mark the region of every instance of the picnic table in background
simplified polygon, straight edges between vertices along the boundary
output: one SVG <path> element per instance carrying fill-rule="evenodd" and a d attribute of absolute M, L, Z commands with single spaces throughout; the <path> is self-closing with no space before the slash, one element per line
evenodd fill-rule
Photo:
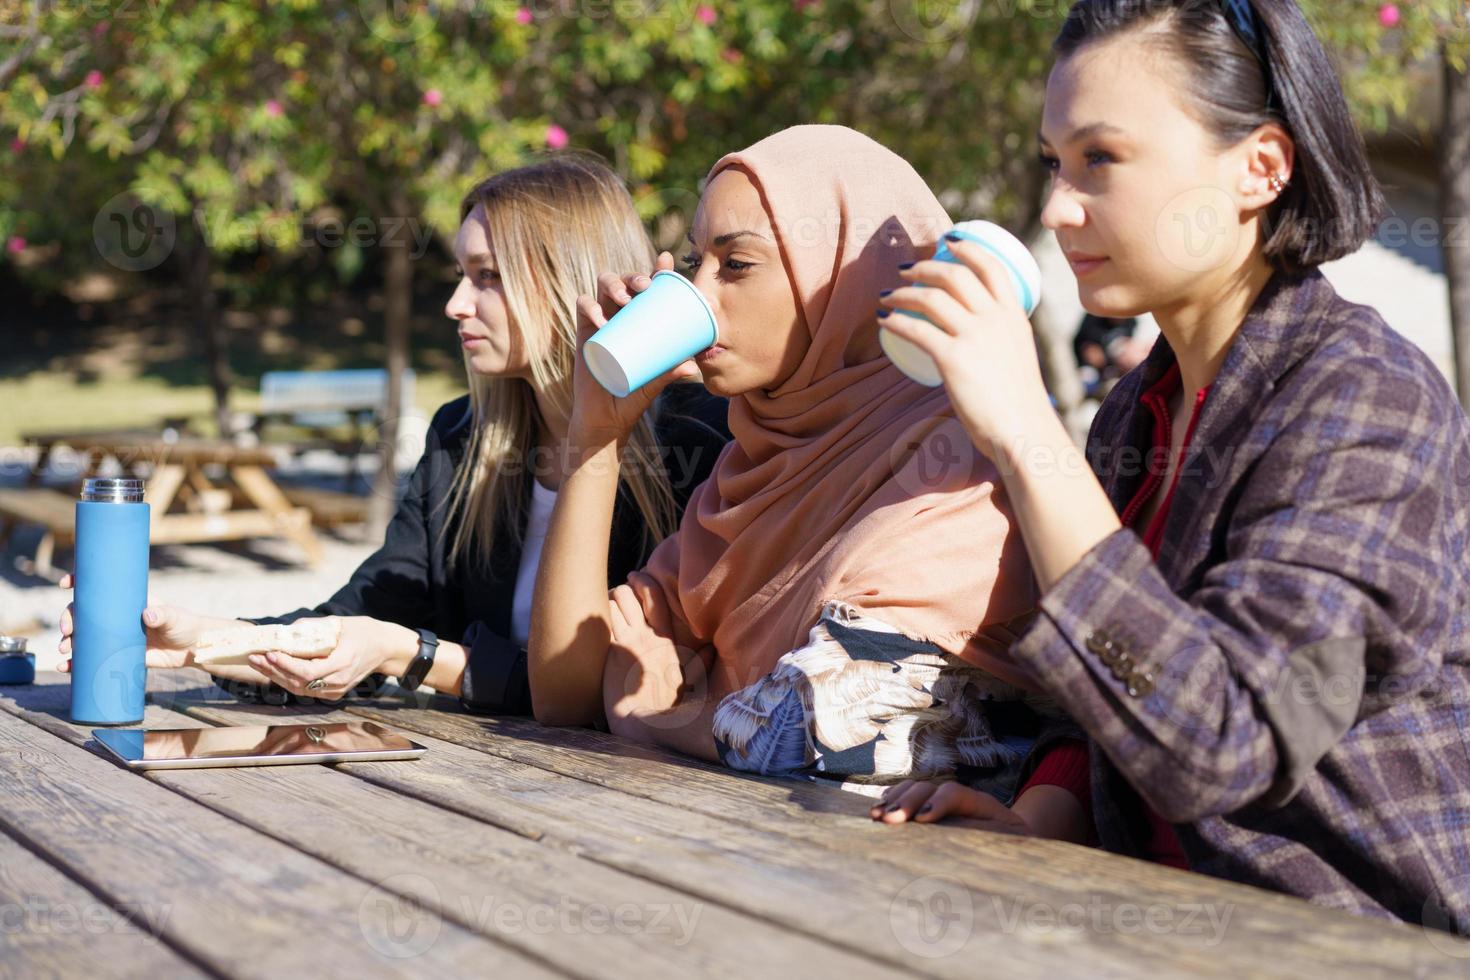
<path fill-rule="evenodd" d="M 314 449 L 328 449 L 349 461 L 344 483 L 349 486 L 355 477 L 362 476 L 357 467 L 365 450 L 370 450 L 369 435 L 387 415 L 388 373 L 385 369 L 345 369 L 314 371 L 270 371 L 261 376 L 260 405 L 251 429 L 263 443 L 271 440 L 276 429 L 283 425 L 304 431 L 306 438 L 295 432 L 282 444 L 294 455 Z M 402 375 L 402 405 L 413 406 L 416 378 L 412 369 Z M 325 498 L 318 498 L 323 505 L 318 517 L 331 513 L 342 513 L 343 500 L 334 501 L 335 510 L 327 511 Z"/>
<path fill-rule="evenodd" d="M 466 715 L 456 700 L 426 694 L 314 706 L 270 707 L 231 700 L 195 671 L 152 672 L 147 728 L 375 720 L 429 747 L 420 761 L 132 773 L 103 757 L 88 728 L 66 721 L 66 676 L 42 672 L 35 686 L 0 688 L 0 878 L 12 906 L 27 911 L 0 931 L 0 962 L 14 975 L 279 977 L 285 975 L 668 977 L 973 977 L 1465 976 L 1470 944 L 1443 933 L 1355 917 L 1271 893 L 1076 846 L 951 826 L 880 827 L 867 819 L 868 799 L 827 785 L 750 777 L 587 730 L 543 728 L 527 720 Z M 93 928 L 60 929 L 61 909 Z"/>
<path fill-rule="evenodd" d="M 259 447 L 242 447 L 230 442 L 187 436 L 165 439 L 156 432 L 37 433 L 24 438 L 40 450 L 27 487 L 0 489 L 0 545 L 16 523 L 36 523 L 46 529 L 34 559 L 34 574 L 55 579 L 54 550 L 74 543 L 74 494 L 38 485 L 55 450 L 64 445 L 82 458 L 78 479 L 97 474 L 110 459 L 126 474 L 146 478 L 146 501 L 151 507 L 150 543 L 158 545 L 282 537 L 298 547 L 309 564 L 316 564 L 322 552 L 312 526 L 312 513 L 307 507 L 295 505 L 266 471 L 278 463 L 274 451 Z"/>

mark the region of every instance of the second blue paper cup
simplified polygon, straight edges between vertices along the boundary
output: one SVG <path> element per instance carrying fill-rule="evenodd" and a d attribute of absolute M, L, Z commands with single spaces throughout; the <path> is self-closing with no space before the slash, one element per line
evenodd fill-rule
<path fill-rule="evenodd" d="M 589 369 L 598 382 L 614 397 L 625 397 L 716 343 L 717 335 L 715 314 L 694 284 L 673 270 L 655 272 L 650 287 L 637 294 L 584 344 L 583 352 Z"/>

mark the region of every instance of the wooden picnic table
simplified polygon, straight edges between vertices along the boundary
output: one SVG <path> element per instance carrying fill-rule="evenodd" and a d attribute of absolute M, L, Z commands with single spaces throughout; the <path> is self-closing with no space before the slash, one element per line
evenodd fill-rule
<path fill-rule="evenodd" d="M 0 687 L 0 975 L 230 977 L 427 975 L 624 977 L 917 976 L 933 977 L 1216 976 L 1458 976 L 1470 973 L 1470 944 L 1443 934 L 1349 916 L 1287 897 L 1057 842 L 944 826 L 882 827 L 867 819 L 868 799 L 826 785 L 747 777 L 594 732 L 463 714 L 456 700 L 423 694 L 315 707 L 272 707 L 237 703 L 192 671 L 151 672 L 146 727 L 167 727 L 375 720 L 407 733 L 430 750 L 418 761 L 132 773 L 103 757 L 88 728 L 67 722 L 68 679 L 43 671 L 34 687 Z"/>
<path fill-rule="evenodd" d="M 86 459 L 80 477 L 95 475 L 107 460 L 114 460 L 126 474 L 147 477 L 146 498 L 152 509 L 150 539 L 153 544 L 175 544 L 278 537 L 297 545 L 313 566 L 321 557 L 321 546 L 312 528 L 311 510 L 293 504 L 267 471 L 278 463 L 275 453 L 263 447 L 241 447 L 228 441 L 188 437 L 164 440 L 155 432 L 35 433 L 24 438 L 40 451 L 29 482 L 34 489 L 52 454 L 63 445 Z M 58 528 L 61 537 L 67 537 L 65 529 Z M 40 501 L 27 501 L 33 509 Z"/>

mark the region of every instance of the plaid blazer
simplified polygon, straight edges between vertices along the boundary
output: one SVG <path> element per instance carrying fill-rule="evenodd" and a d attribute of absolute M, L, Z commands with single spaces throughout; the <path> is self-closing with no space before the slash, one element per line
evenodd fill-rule
<path fill-rule="evenodd" d="M 1013 646 L 1013 656 L 1039 678 L 1092 737 L 1092 796 L 1100 841 L 1110 850 L 1139 856 L 1147 833 L 1139 797 L 1174 825 L 1193 869 L 1349 910 L 1470 933 L 1470 493 L 1470 423 L 1437 368 L 1372 309 L 1344 301 L 1316 270 L 1300 276 L 1274 275 L 1250 311 L 1203 406 L 1191 449 L 1184 459 L 1157 563 L 1131 528 L 1100 541 L 1042 600 L 1040 614 Z M 1151 415 L 1138 399 L 1175 359 L 1162 337 L 1145 363 L 1115 386 L 1094 421 L 1087 448 L 1088 461 L 1120 513 L 1148 471 Z"/>

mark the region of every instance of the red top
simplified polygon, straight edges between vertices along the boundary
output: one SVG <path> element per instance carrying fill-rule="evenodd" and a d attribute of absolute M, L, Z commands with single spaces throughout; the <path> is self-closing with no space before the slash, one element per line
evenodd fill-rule
<path fill-rule="evenodd" d="M 1068 739 L 1049 750 L 1017 796 L 1036 785 L 1055 785 L 1067 790 L 1081 801 L 1091 822 L 1091 797 L 1086 765 L 1087 745 Z M 1177 361 L 1162 378 L 1141 394 L 1140 401 L 1155 415 L 1150 459 L 1165 458 L 1172 444 L 1173 424 L 1168 402 L 1183 384 Z M 1156 862 L 1187 869 L 1187 860 L 1171 825 L 1145 804 L 1144 811 L 1149 827 L 1149 835 L 1145 845 L 1146 857 Z M 1163 484 L 1165 467 L 1150 466 L 1146 479 L 1120 517 L 1124 526 L 1132 527 L 1143 508 Z M 1166 495 L 1141 539 L 1156 559 L 1180 474 L 1177 468 Z M 1181 458 L 1190 447 L 1210 385 L 1198 392 L 1180 452 Z"/>

